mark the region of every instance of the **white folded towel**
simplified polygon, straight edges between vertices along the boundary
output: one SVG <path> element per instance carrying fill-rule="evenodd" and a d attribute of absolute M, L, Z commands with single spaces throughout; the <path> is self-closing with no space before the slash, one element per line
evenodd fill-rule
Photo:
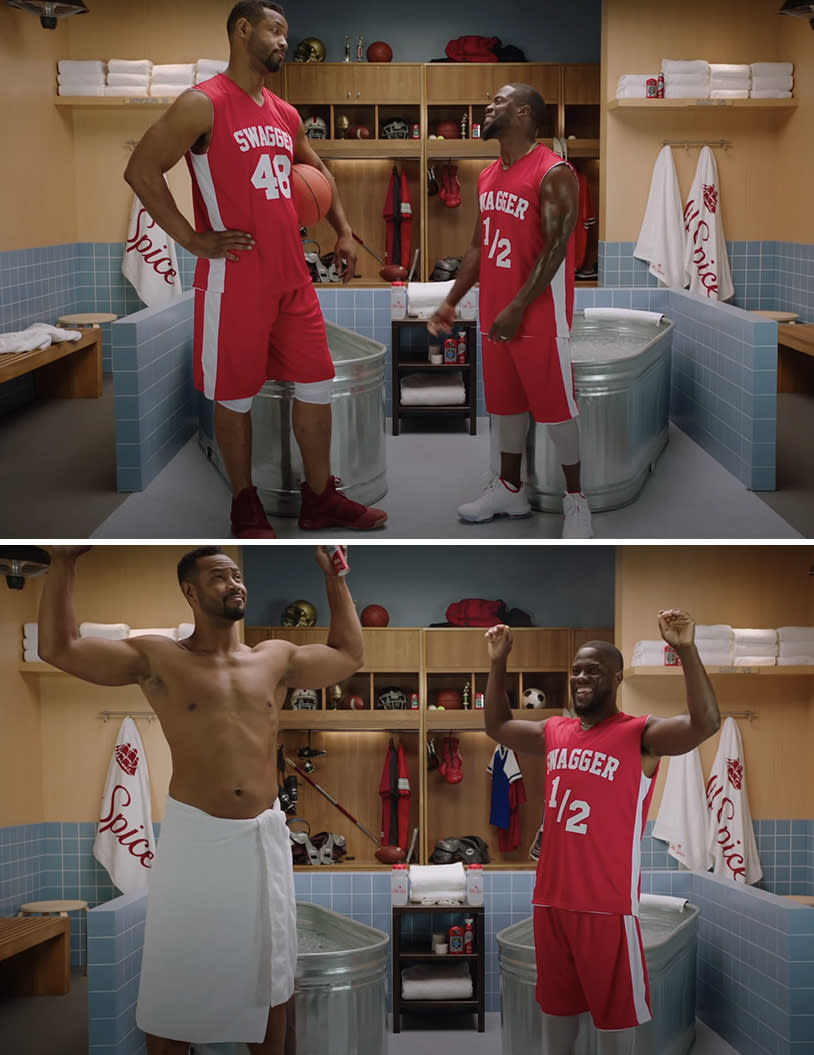
<path fill-rule="evenodd" d="M 638 322 L 658 325 L 664 317 L 661 313 L 650 311 L 635 309 L 604 307 L 588 307 L 583 310 L 585 318 Z"/>
<path fill-rule="evenodd" d="M 60 74 L 72 74 L 80 75 L 106 73 L 107 65 L 103 60 L 58 60 L 58 70 Z"/>
<path fill-rule="evenodd" d="M 676 85 L 671 84 L 665 81 L 664 98 L 684 99 L 709 98 L 709 88 L 707 84 L 700 85 L 691 85 L 684 83 Z"/>
<path fill-rule="evenodd" d="M 758 639 L 751 640 L 736 637 L 733 642 L 732 649 L 734 655 L 752 654 L 757 655 L 776 655 L 778 650 L 778 644 L 775 638 L 774 641 Z"/>
<path fill-rule="evenodd" d="M 733 666 L 738 667 L 769 666 L 776 666 L 776 656 L 770 655 L 754 654 L 756 655 L 736 655 L 733 659 Z"/>
<path fill-rule="evenodd" d="M 793 77 L 782 75 L 780 76 L 753 76 L 751 79 L 751 87 L 756 90 L 767 89 L 793 90 Z"/>
<path fill-rule="evenodd" d="M 701 639 L 708 640 L 724 640 L 730 642 L 733 636 L 733 627 L 727 624 L 697 624 L 695 628 L 695 635 L 696 643 Z"/>
<path fill-rule="evenodd" d="M 682 84 L 703 86 L 709 83 L 710 77 L 708 73 L 665 73 L 664 78 L 665 84 L 670 84 L 677 85 Z"/>
<path fill-rule="evenodd" d="M 200 58 L 195 63 L 198 72 L 207 71 L 220 72 L 227 68 L 228 63 L 228 59 Z"/>
<path fill-rule="evenodd" d="M 768 99 L 773 98 L 784 99 L 788 99 L 792 98 L 792 92 L 778 89 L 761 89 L 755 90 L 753 87 L 750 91 L 750 98 L 761 98 Z"/>
<path fill-rule="evenodd" d="M 80 96 L 103 96 L 107 93 L 105 84 L 95 85 L 71 83 L 58 86 L 58 95 L 63 97 Z"/>
<path fill-rule="evenodd" d="M 685 236 L 682 215 L 683 211 L 672 149 L 668 146 L 663 146 L 655 163 L 641 229 L 634 250 L 634 257 L 648 262 L 650 274 L 654 275 L 662 285 L 679 289 L 684 286 L 684 256 Z"/>
<path fill-rule="evenodd" d="M 791 642 L 780 642 L 777 653 L 780 657 L 810 655 L 814 656 L 814 640 L 799 640 Z"/>
<path fill-rule="evenodd" d="M 23 624 L 24 636 L 36 639 L 38 636 L 38 622 L 27 622 Z"/>
<path fill-rule="evenodd" d="M 151 73 L 153 65 L 152 61 L 147 59 L 137 60 L 109 59 L 108 64 L 108 72 L 125 73 Z"/>
<path fill-rule="evenodd" d="M 709 72 L 709 63 L 705 60 L 678 60 L 662 59 L 661 68 L 666 78 L 668 74 L 702 74 L 708 76 Z"/>
<path fill-rule="evenodd" d="M 631 659 L 634 666 L 659 666 L 664 665 L 665 657 L 665 644 L 663 640 L 640 640 L 635 643 Z"/>
<path fill-rule="evenodd" d="M 195 627 L 194 623 L 180 623 L 177 628 L 177 640 L 183 640 L 191 636 L 194 631 Z"/>
<path fill-rule="evenodd" d="M 445 282 L 408 282 L 407 287 L 407 315 L 422 318 L 428 318 L 433 315 L 452 287 L 454 280 L 449 280 Z"/>
<path fill-rule="evenodd" d="M 648 80 L 656 77 L 656 74 L 652 73 L 650 74 L 624 74 L 619 77 L 617 81 L 617 87 L 620 88 L 632 86 L 646 86 Z"/>
<path fill-rule="evenodd" d="M 473 985 L 468 963 L 446 959 L 437 965 L 429 963 L 411 965 L 402 971 L 402 999 L 443 1000 L 470 999 L 473 993 Z"/>
<path fill-rule="evenodd" d="M 59 85 L 72 85 L 97 86 L 105 83 L 105 74 L 101 72 L 76 73 L 72 72 L 66 73 L 58 73 L 57 80 Z"/>
<path fill-rule="evenodd" d="M 177 64 L 154 64 L 152 70 L 152 76 L 153 80 L 163 83 L 177 83 L 189 85 L 193 83 L 196 70 L 196 63 L 179 63 Z"/>
<path fill-rule="evenodd" d="M 780 643 L 795 641 L 814 641 L 814 626 L 782 626 L 777 629 L 777 636 Z"/>
<path fill-rule="evenodd" d="M 699 657 L 703 665 L 708 666 L 731 666 L 733 657 L 731 650 L 708 650 L 699 647 L 698 650 Z"/>
<path fill-rule="evenodd" d="M 23 657 L 25 662 L 42 662 L 38 652 L 37 648 L 25 648 Z"/>
<path fill-rule="evenodd" d="M 401 402 L 406 405 L 432 406 L 441 405 L 460 405 L 466 403 L 466 393 L 461 370 L 438 370 L 433 373 L 417 373 L 406 376 L 401 380 L 400 386 Z"/>
<path fill-rule="evenodd" d="M 672 908 L 682 912 L 685 909 L 689 899 L 674 896 L 645 893 L 640 896 L 640 907 L 646 906 Z"/>
<path fill-rule="evenodd" d="M 777 644 L 778 639 L 776 628 L 733 628 L 733 639 L 735 644 L 745 642 Z"/>
<path fill-rule="evenodd" d="M 132 638 L 144 636 L 160 636 L 169 638 L 173 640 L 177 640 L 178 634 L 177 627 L 171 627 L 169 628 L 131 628 L 128 637 Z"/>
<path fill-rule="evenodd" d="M 149 93 L 150 96 L 154 98 L 162 97 L 167 98 L 175 98 L 193 86 L 193 84 L 161 83 L 152 82 Z"/>
<path fill-rule="evenodd" d="M 789 62 L 758 62 L 750 64 L 750 67 L 752 76 L 774 76 L 793 75 L 793 63 Z"/>
<path fill-rule="evenodd" d="M 460 861 L 449 864 L 431 865 L 409 865 L 409 895 L 411 901 L 422 902 L 429 898 L 455 898 L 464 900 L 466 891 L 466 879 L 464 866 Z"/>
<path fill-rule="evenodd" d="M 85 621 L 80 624 L 79 629 L 80 637 L 95 637 L 104 638 L 112 640 L 121 640 L 128 637 L 131 629 L 129 625 L 124 623 L 98 623 Z"/>
<path fill-rule="evenodd" d="M 107 84 L 111 86 L 138 86 L 149 87 L 150 81 L 150 75 L 145 73 L 116 73 L 114 72 L 107 75 Z"/>
<path fill-rule="evenodd" d="M 147 86 L 125 85 L 107 85 L 104 89 L 104 95 L 107 97 L 130 97 L 135 98 L 148 96 L 148 90 Z"/>
<path fill-rule="evenodd" d="M 721 78 L 748 79 L 751 75 L 751 68 L 750 64 L 741 64 L 709 63 L 709 70 L 710 78 Z"/>
<path fill-rule="evenodd" d="M 749 97 L 749 88 L 737 89 L 714 89 L 710 88 L 709 95 L 710 98 L 727 99 L 745 99 Z"/>
<path fill-rule="evenodd" d="M 647 98 L 647 90 L 645 85 L 629 85 L 617 88 L 616 98 L 620 99 L 629 98 Z"/>
<path fill-rule="evenodd" d="M 793 654 L 788 655 L 782 654 L 777 659 L 777 666 L 797 666 L 814 665 L 814 655 L 810 654 L 795 655 Z"/>
<path fill-rule="evenodd" d="M 0 334 L 0 354 L 5 354 L 44 349 L 57 342 L 78 340 L 83 334 L 77 330 L 69 330 L 43 323 L 35 323 L 22 331 Z"/>

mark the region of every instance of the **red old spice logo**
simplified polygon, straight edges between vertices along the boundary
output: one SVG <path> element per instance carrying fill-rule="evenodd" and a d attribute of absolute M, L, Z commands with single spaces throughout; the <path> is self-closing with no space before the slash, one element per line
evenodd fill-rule
<path fill-rule="evenodd" d="M 110 831 L 120 845 L 130 853 L 144 868 L 150 868 L 154 855 L 150 848 L 149 840 L 144 836 L 144 824 L 133 826 L 123 813 L 132 803 L 132 798 L 127 788 L 122 785 L 115 785 L 111 793 L 108 812 L 99 819 L 99 834 Z"/>
<path fill-rule="evenodd" d="M 131 776 L 135 774 L 137 769 L 139 758 L 137 749 L 133 747 L 130 743 L 116 745 L 115 752 L 116 762 L 123 771 Z"/>
<path fill-rule="evenodd" d="M 717 188 L 713 185 L 707 185 L 705 184 L 703 188 L 703 198 L 705 207 L 708 212 L 714 215 L 717 211 L 718 197 Z"/>
<path fill-rule="evenodd" d="M 147 232 L 158 225 L 142 207 L 137 214 L 135 234 L 126 240 L 126 253 L 137 252 L 148 265 L 170 286 L 175 286 L 176 271 L 169 256 L 161 256 L 162 251 L 168 250 L 167 243 L 157 247 L 152 238 Z"/>
<path fill-rule="evenodd" d="M 722 856 L 731 878 L 745 882 L 746 878 L 745 860 L 742 851 L 742 842 L 735 835 L 729 823 L 736 818 L 736 806 L 732 799 L 725 794 L 724 788 L 717 775 L 712 773 L 706 786 L 706 799 L 715 829 L 715 840 L 721 851 Z"/>
<path fill-rule="evenodd" d="M 733 759 L 727 758 L 726 762 L 727 768 L 727 774 L 729 782 L 738 792 L 742 789 L 743 777 L 743 766 L 738 758 Z"/>

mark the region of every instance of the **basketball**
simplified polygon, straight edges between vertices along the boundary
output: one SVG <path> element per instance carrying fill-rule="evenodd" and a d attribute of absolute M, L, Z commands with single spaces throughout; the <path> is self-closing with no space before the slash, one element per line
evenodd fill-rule
<path fill-rule="evenodd" d="M 460 138 L 461 134 L 460 130 L 460 126 L 456 121 L 448 120 L 442 120 L 437 124 L 436 131 L 437 135 L 445 139 Z"/>
<path fill-rule="evenodd" d="M 375 41 L 369 45 L 366 54 L 368 62 L 390 62 L 393 57 L 393 52 L 390 45 L 382 41 Z"/>
<path fill-rule="evenodd" d="M 330 209 L 332 201 L 332 186 L 321 170 L 306 164 L 294 164 L 291 173 L 291 183 L 293 200 L 299 222 L 304 227 L 309 227 L 315 224 L 327 214 Z"/>
<path fill-rule="evenodd" d="M 385 608 L 379 605 L 373 604 L 364 608 L 361 614 L 361 622 L 363 626 L 372 627 L 386 627 L 389 623 L 389 614 Z"/>

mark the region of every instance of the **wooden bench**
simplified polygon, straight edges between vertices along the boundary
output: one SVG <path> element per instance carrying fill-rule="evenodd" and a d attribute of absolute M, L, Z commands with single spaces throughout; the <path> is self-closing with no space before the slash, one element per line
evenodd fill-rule
<path fill-rule="evenodd" d="M 814 324 L 794 324 L 778 324 L 778 392 L 814 394 Z"/>
<path fill-rule="evenodd" d="M 64 995 L 70 991 L 70 920 L 64 916 L 48 917 L 0 917 L 0 992 L 12 995 Z"/>
<path fill-rule="evenodd" d="M 79 340 L 53 343 L 45 349 L 0 354 L 0 384 L 34 371 L 34 383 L 37 396 L 55 398 L 97 398 L 102 396 L 102 347 L 101 328 L 82 330 Z"/>

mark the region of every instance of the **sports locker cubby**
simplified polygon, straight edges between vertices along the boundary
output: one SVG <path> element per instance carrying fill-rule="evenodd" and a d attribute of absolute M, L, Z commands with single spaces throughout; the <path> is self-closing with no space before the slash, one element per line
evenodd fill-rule
<path fill-rule="evenodd" d="M 489 664 L 483 628 L 364 628 L 365 660 L 363 668 L 344 683 L 342 695 L 358 695 L 365 703 L 361 710 L 339 708 L 330 689 L 320 690 L 317 710 L 292 710 L 288 701 L 280 715 L 280 737 L 286 756 L 299 765 L 297 751 L 309 747 L 327 752 L 314 758 L 313 779 L 374 835 L 380 833 L 382 809 L 379 791 L 389 744 L 403 746 L 410 778 L 409 832 L 420 829 L 414 862 L 426 863 L 438 839 L 476 833 L 489 843 L 492 868 L 534 867 L 527 854 L 539 824 L 543 799 L 543 769 L 540 757 L 518 756 L 528 801 L 522 808 L 521 845 L 509 854 L 498 851 L 497 829 L 489 827 L 491 784 L 486 767 L 497 745 L 483 732 L 483 712 L 474 709 L 475 693 L 485 691 Z M 612 628 L 514 628 L 508 673 L 511 704 L 521 710 L 524 689 L 539 688 L 546 694 L 546 708 L 526 711 L 525 717 L 542 719 L 561 712 L 568 699 L 568 679 L 572 656 L 581 643 L 597 638 L 613 641 Z M 312 832 L 337 831 L 346 836 L 348 858 L 333 867 L 385 869 L 374 857 L 376 846 L 360 828 L 348 820 L 318 791 L 299 778 L 297 815 L 308 820 Z M 462 756 L 462 781 L 453 785 L 428 766 L 428 743 L 454 737 Z M 327 628 L 247 627 L 245 641 L 251 645 L 268 638 L 281 638 L 300 644 L 326 641 Z M 377 699 L 385 688 L 400 688 L 408 701 L 414 691 L 420 700 L 418 710 L 390 710 L 377 705 Z M 470 687 L 470 709 L 430 710 L 441 689 L 462 693 L 467 682 Z"/>

